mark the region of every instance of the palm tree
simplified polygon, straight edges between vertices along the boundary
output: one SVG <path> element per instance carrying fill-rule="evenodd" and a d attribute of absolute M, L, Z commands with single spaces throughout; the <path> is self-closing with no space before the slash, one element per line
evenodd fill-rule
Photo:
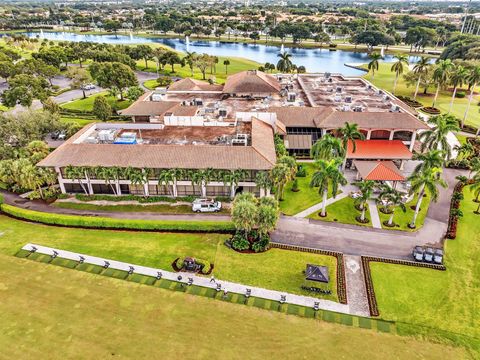
<path fill-rule="evenodd" d="M 191 71 L 191 75 L 193 78 L 194 74 L 194 67 L 196 55 L 196 52 L 190 52 L 186 51 L 186 55 L 184 58 L 185 63 L 188 64 L 189 67 Z"/>
<path fill-rule="evenodd" d="M 271 175 L 273 183 L 276 188 L 275 195 L 276 199 L 280 201 L 283 199 L 284 187 L 291 177 L 291 170 L 286 164 L 282 163 L 278 163 L 271 169 Z"/>
<path fill-rule="evenodd" d="M 369 56 L 371 60 L 368 64 L 368 70 L 372 72 L 372 80 L 374 77 L 375 71 L 378 71 L 379 67 L 379 60 L 383 59 L 382 58 L 381 54 L 375 52 L 369 55 Z"/>
<path fill-rule="evenodd" d="M 367 201 L 371 199 L 375 185 L 376 185 L 375 181 L 369 180 L 362 180 L 364 181 L 354 183 L 354 185 L 358 186 L 361 192 L 361 196 L 356 199 L 356 202 L 360 204 L 360 208 L 362 212 L 360 218 L 360 222 L 364 223 L 365 222 L 366 206 Z"/>
<path fill-rule="evenodd" d="M 83 182 L 83 181 L 86 177 L 86 172 L 85 168 L 81 167 L 75 167 L 71 165 L 68 165 L 65 169 L 65 174 L 66 178 L 71 179 L 78 182 L 82 189 L 84 191 L 86 195 L 90 195 L 88 190 L 85 186 Z"/>
<path fill-rule="evenodd" d="M 408 68 L 409 63 L 407 55 L 400 54 L 393 57 L 398 60 L 392 64 L 391 71 L 395 73 L 395 77 L 393 90 L 393 94 L 395 94 L 397 83 L 399 76 L 404 73 L 405 69 L 405 65 Z"/>
<path fill-rule="evenodd" d="M 145 185 L 148 181 L 150 169 L 141 169 L 129 167 L 125 171 L 125 177 L 134 185 Z"/>
<path fill-rule="evenodd" d="M 421 153 L 417 153 L 413 155 L 413 160 L 421 161 L 414 169 L 413 173 L 418 173 L 430 168 L 442 168 L 445 160 L 445 151 L 437 149 L 434 149 L 427 152 Z"/>
<path fill-rule="evenodd" d="M 413 68 L 413 72 L 418 75 L 418 79 L 417 81 L 416 88 L 414 96 L 414 99 L 416 99 L 421 81 L 422 77 L 426 75 L 431 65 L 430 63 L 430 59 L 426 57 L 421 57 L 418 62 L 417 62 Z"/>
<path fill-rule="evenodd" d="M 115 171 L 113 168 L 105 167 L 97 167 L 93 169 L 94 175 L 95 173 L 96 178 L 104 180 L 106 185 L 111 187 L 109 188 L 111 188 L 114 195 L 120 195 L 118 194 L 117 193 L 117 188 L 112 181 L 115 181 Z"/>
<path fill-rule="evenodd" d="M 440 149 L 444 151 L 446 155 L 446 159 L 449 160 L 451 157 L 451 149 L 449 144 L 447 140 L 447 136 L 449 132 L 456 132 L 460 130 L 457 119 L 453 116 L 448 114 L 441 114 L 443 115 L 432 116 L 428 121 L 429 124 L 433 125 L 433 127 L 425 131 L 420 134 L 419 139 L 422 140 L 421 151 L 430 150 Z"/>
<path fill-rule="evenodd" d="M 470 70 L 470 73 L 467 79 L 467 82 L 470 88 L 470 92 L 469 99 L 464 115 L 464 116 L 461 122 L 461 127 L 463 128 L 471 103 L 473 99 L 473 95 L 475 88 L 480 81 L 480 65 L 477 65 Z M 477 130 L 477 134 L 476 134 L 478 137 L 479 130 Z"/>
<path fill-rule="evenodd" d="M 381 184 L 379 185 L 380 191 L 378 198 L 380 200 L 384 200 L 383 207 L 383 212 L 385 213 L 389 213 L 389 205 L 388 200 L 396 190 L 387 184 Z"/>
<path fill-rule="evenodd" d="M 352 144 L 352 152 L 356 152 L 356 140 L 365 140 L 365 135 L 358 130 L 358 125 L 354 123 L 351 124 L 345 121 L 344 127 L 337 129 L 341 137 L 342 144 L 344 155 L 342 166 L 343 171 L 345 169 L 347 158 L 347 153 L 348 143 L 351 142 Z"/>
<path fill-rule="evenodd" d="M 241 169 L 239 169 L 235 170 L 225 171 L 223 175 L 223 182 L 226 184 L 231 188 L 230 193 L 230 197 L 233 199 L 235 196 L 236 189 L 239 182 L 247 176 L 247 172 L 246 171 Z"/>
<path fill-rule="evenodd" d="M 333 158 L 339 158 L 344 156 L 344 148 L 341 140 L 329 134 L 326 134 L 320 139 L 315 142 L 311 149 L 311 157 L 316 160 L 321 159 L 325 160 L 329 160 Z"/>
<path fill-rule="evenodd" d="M 478 207 L 476 212 L 478 213 L 480 209 L 480 199 L 479 201 L 480 195 L 480 175 L 478 174 L 472 178 L 471 186 L 470 184 L 469 188 L 470 186 L 470 191 L 472 191 L 475 196 L 474 200 L 473 201 L 477 203 L 479 203 L 479 207 Z"/>
<path fill-rule="evenodd" d="M 458 87 L 462 87 L 467 79 L 469 73 L 468 69 L 467 69 L 460 65 L 456 66 L 450 78 L 450 82 L 453 87 L 453 92 L 448 112 L 449 113 L 451 112 Z"/>
<path fill-rule="evenodd" d="M 188 170 L 188 177 L 192 185 L 194 194 L 196 193 L 195 188 L 196 185 L 201 185 L 203 181 L 203 174 L 198 170 Z"/>
<path fill-rule="evenodd" d="M 405 214 L 406 210 L 406 206 L 403 200 L 403 195 L 398 191 L 394 189 L 393 188 L 389 195 L 384 198 L 387 202 L 388 206 L 390 206 L 391 210 L 391 214 L 388 221 L 386 225 L 390 227 L 393 227 L 394 225 L 393 221 L 395 213 L 395 209 L 399 207 Z"/>
<path fill-rule="evenodd" d="M 256 178 L 255 181 L 257 185 L 259 188 L 264 190 L 265 195 L 267 196 L 269 195 L 269 191 L 272 185 L 272 181 L 270 176 L 268 172 L 266 171 L 261 171 L 256 174 Z"/>
<path fill-rule="evenodd" d="M 313 175 L 310 183 L 310 187 L 319 187 L 319 194 L 323 196 L 321 216 L 324 217 L 326 216 L 326 205 L 328 194 L 328 190 L 331 186 L 331 193 L 333 198 L 335 198 L 338 190 L 338 185 L 346 185 L 347 181 L 344 176 L 340 169 L 341 162 L 341 158 L 336 158 L 328 161 L 322 159 L 315 161 L 318 169 Z"/>
<path fill-rule="evenodd" d="M 439 168 L 430 168 L 421 172 L 412 174 L 408 179 L 411 183 L 411 193 L 418 192 L 418 197 L 413 218 L 409 226 L 412 229 L 416 227 L 416 221 L 421 207 L 422 201 L 427 189 L 431 197 L 432 201 L 436 202 L 438 198 L 439 194 L 438 186 L 447 187 L 446 183 L 441 177 L 442 170 Z"/>
<path fill-rule="evenodd" d="M 436 91 L 432 107 L 435 107 L 440 88 L 444 86 L 448 81 L 450 75 L 450 71 L 451 71 L 454 65 L 449 58 L 445 60 L 439 60 L 433 73 L 433 80 L 437 83 Z"/>
<path fill-rule="evenodd" d="M 292 70 L 293 64 L 291 60 L 292 55 L 287 52 L 283 52 L 285 53 L 280 53 L 276 55 L 281 59 L 277 62 L 277 70 L 281 72 L 284 72 L 288 73 Z"/>
<path fill-rule="evenodd" d="M 225 67 L 225 74 L 228 74 L 228 66 L 230 65 L 230 61 L 227 59 L 226 58 L 223 62 L 223 64 Z"/>
<path fill-rule="evenodd" d="M 453 149 L 456 151 L 457 151 L 457 159 L 460 158 L 467 158 L 474 153 L 475 149 L 473 145 L 469 142 L 468 141 L 460 145 L 455 145 Z"/>
<path fill-rule="evenodd" d="M 174 197 L 178 196 L 178 187 L 177 185 L 179 180 L 183 179 L 185 176 L 185 170 L 176 168 L 172 169 L 171 170 L 173 178 L 174 193 L 173 194 Z"/>
<path fill-rule="evenodd" d="M 163 184 L 166 188 L 168 193 L 172 195 L 173 196 L 174 194 L 173 187 L 171 191 L 170 189 L 171 189 L 169 185 L 174 181 L 174 173 L 169 169 L 164 169 L 159 173 L 158 182 L 158 183 L 161 187 Z"/>

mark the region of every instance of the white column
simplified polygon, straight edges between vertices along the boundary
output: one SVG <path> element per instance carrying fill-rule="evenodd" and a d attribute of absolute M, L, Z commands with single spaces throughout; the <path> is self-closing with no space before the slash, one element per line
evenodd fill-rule
<path fill-rule="evenodd" d="M 267 188 L 266 191 L 266 196 L 270 196 L 271 195 L 270 192 L 270 188 Z"/>
<path fill-rule="evenodd" d="M 416 131 L 413 131 L 410 143 L 409 150 L 412 152 L 413 151 L 416 138 Z"/>
<path fill-rule="evenodd" d="M 208 195 L 206 195 L 207 193 L 206 184 L 203 180 L 201 186 L 202 197 L 206 197 Z"/>
<path fill-rule="evenodd" d="M 121 189 L 119 181 L 117 180 L 115 184 L 117 195 L 121 195 Z"/>
<path fill-rule="evenodd" d="M 85 177 L 87 185 L 87 190 L 88 188 L 89 195 L 93 195 L 94 194 L 92 185 L 88 176 L 87 171 L 85 171 Z"/>
<path fill-rule="evenodd" d="M 57 174 L 57 178 L 62 195 L 63 194 L 67 193 L 66 192 L 63 180 L 63 175 L 62 177 L 61 171 L 59 167 L 55 167 L 55 171 Z"/>
<path fill-rule="evenodd" d="M 370 140 L 371 136 L 371 134 L 372 130 L 368 130 L 366 138 L 366 140 Z"/>
<path fill-rule="evenodd" d="M 264 188 L 260 188 L 260 197 L 265 197 L 265 189 Z"/>
<path fill-rule="evenodd" d="M 403 160 L 401 160 L 400 166 L 400 170 L 403 170 L 404 169 L 404 165 L 405 161 Z"/>
<path fill-rule="evenodd" d="M 394 132 L 394 130 L 392 130 L 390 131 L 389 140 L 393 140 Z"/>
<path fill-rule="evenodd" d="M 178 196 L 177 187 L 177 181 L 176 178 L 173 182 L 173 196 L 176 198 Z"/>
<path fill-rule="evenodd" d="M 149 185 L 148 182 L 144 184 L 143 183 L 144 190 L 144 194 L 145 196 L 149 196 L 149 187 L 148 189 Z"/>

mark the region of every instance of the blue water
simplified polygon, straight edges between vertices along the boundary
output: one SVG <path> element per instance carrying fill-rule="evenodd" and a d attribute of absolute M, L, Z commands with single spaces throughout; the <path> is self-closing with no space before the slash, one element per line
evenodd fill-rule
<path fill-rule="evenodd" d="M 89 35 L 64 32 L 45 32 L 41 34 L 37 32 L 27 32 L 26 36 L 44 38 L 49 40 L 104 43 L 117 44 L 160 43 L 179 51 L 193 51 L 199 53 L 208 53 L 209 55 L 246 58 L 263 64 L 267 62 L 276 64 L 278 60 L 277 55 L 280 51 L 280 47 L 260 44 L 255 45 L 251 44 L 234 43 L 219 41 L 200 41 L 192 39 L 188 42 L 184 39 L 174 39 L 141 37 L 133 35 Z M 308 72 L 337 72 L 346 75 L 362 75 L 362 71 L 347 67 L 345 63 L 355 64 L 368 62 L 368 54 L 364 53 L 339 50 L 333 52 L 326 49 L 306 49 L 285 47 L 285 51 L 292 54 L 292 62 L 298 66 L 303 65 Z M 392 56 L 386 55 L 384 60 L 388 62 L 392 61 Z M 418 57 L 410 57 L 410 62 L 417 61 Z"/>

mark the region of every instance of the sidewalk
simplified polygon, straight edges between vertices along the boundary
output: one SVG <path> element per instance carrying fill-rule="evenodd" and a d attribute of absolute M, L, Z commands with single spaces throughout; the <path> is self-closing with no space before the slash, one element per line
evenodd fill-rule
<path fill-rule="evenodd" d="M 370 199 L 368 202 L 369 210 L 372 224 L 373 228 L 383 229 L 382 228 L 381 222 L 380 220 L 377 206 L 375 200 Z"/>
<path fill-rule="evenodd" d="M 40 254 L 52 255 L 55 250 L 58 257 L 75 261 L 79 261 L 81 255 L 84 259 L 82 262 L 104 267 L 107 261 L 109 264 L 108 268 L 129 272 L 133 266 L 133 273 L 158 278 L 158 277 L 172 281 L 188 284 L 189 278 L 193 279 L 193 285 L 209 288 L 216 289 L 218 283 L 221 287 L 221 291 L 225 290 L 229 293 L 234 293 L 244 295 L 249 288 L 253 297 L 257 297 L 275 301 L 280 301 L 281 297 L 285 296 L 284 302 L 288 304 L 293 304 L 313 308 L 317 302 L 319 309 L 354 315 L 361 315 L 351 311 L 350 306 L 327 300 L 277 291 L 220 280 L 213 282 L 207 277 L 202 277 L 192 273 L 182 272 L 172 272 L 161 269 L 146 267 L 108 259 L 91 256 L 29 243 L 22 247 L 23 250 L 30 251 L 34 246 Z"/>

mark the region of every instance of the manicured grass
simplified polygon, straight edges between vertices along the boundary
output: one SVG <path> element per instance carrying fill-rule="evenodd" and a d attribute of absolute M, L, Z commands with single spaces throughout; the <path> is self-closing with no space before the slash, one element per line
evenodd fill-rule
<path fill-rule="evenodd" d="M 300 288 L 304 281 L 305 276 L 303 273 L 307 264 L 312 264 L 328 266 L 332 294 L 327 296 L 322 296 L 322 298 L 338 301 L 336 290 L 336 258 L 329 256 L 277 249 L 271 249 L 265 253 L 255 254 L 242 254 L 231 250 L 224 246 L 219 245 L 216 255 L 214 272 L 216 277 L 249 285 L 304 295 L 316 297 L 315 293 L 308 292 Z"/>
<path fill-rule="evenodd" d="M 335 258 L 321 255 L 275 249 L 259 254 L 239 254 L 227 248 L 223 243 L 231 235 L 209 234 L 192 234 L 154 233 L 119 231 L 90 230 L 52 227 L 13 220 L 4 216 L 0 216 L 0 229 L 3 233 L 0 243 L 0 253 L 15 254 L 26 242 L 34 242 L 43 245 L 135 264 L 172 270 L 171 263 L 178 257 L 190 256 L 207 260 L 215 264 L 214 273 L 218 279 L 243 282 L 248 285 L 263 287 L 281 291 L 304 294 L 300 288 L 303 282 L 303 272 L 307 263 L 329 266 L 332 291 L 332 295 L 324 297 L 336 300 Z"/>
<path fill-rule="evenodd" d="M 166 205 L 98 205 L 87 203 L 63 202 L 56 202 L 51 205 L 56 207 L 70 209 L 74 209 L 96 211 L 133 212 L 152 212 L 174 214 L 193 214 L 191 206 L 187 205 L 178 205 L 174 206 L 165 204 Z M 211 213 L 212 215 L 219 214 L 225 215 L 230 213 L 228 209 L 223 208 L 219 213 Z"/>
<path fill-rule="evenodd" d="M 114 357 L 127 358 L 192 357 L 192 350 L 195 358 L 256 358 L 263 359 L 275 352 L 276 356 L 283 358 L 297 357 L 302 358 L 310 357 L 314 353 L 321 358 L 334 358 L 341 354 L 347 359 L 375 359 L 416 357 L 459 359 L 468 356 L 463 349 L 352 327 L 288 315 L 274 311 L 266 311 L 255 307 L 235 304 L 138 284 L 133 282 L 109 278 L 8 256 L 0 255 L 0 290 L 2 297 L 0 304 L 0 318 L 4 326 L 0 336 L 0 344 L 3 356 L 10 359 L 31 358 L 44 358 L 46 353 L 50 359 L 101 359 Z M 187 345 L 193 341 L 191 336 L 195 337 L 195 349 Z"/>
<path fill-rule="evenodd" d="M 393 88 L 395 73 L 390 71 L 392 64 L 384 63 L 380 63 L 379 70 L 375 72 L 375 75 L 373 79 L 371 74 L 364 75 L 364 78 L 370 81 L 377 86 L 391 92 Z M 474 98 L 470 107 L 466 121 L 466 124 L 477 126 L 480 126 L 480 116 L 478 104 L 480 98 L 479 95 L 474 95 Z M 466 88 L 457 91 L 462 91 L 467 93 L 467 95 L 464 99 L 456 98 L 454 102 L 453 108 L 451 113 L 462 120 L 468 103 L 468 93 Z M 452 92 L 447 90 L 441 90 L 438 97 L 436 107 L 438 108 L 444 113 L 448 112 L 449 109 Z M 433 101 L 436 88 L 434 86 L 430 86 L 427 96 L 423 94 L 423 88 L 421 88 L 417 96 L 417 101 L 421 102 L 424 106 L 432 106 Z M 395 94 L 404 96 L 413 97 L 415 90 L 415 86 L 407 87 L 403 77 L 400 77 L 398 81 L 397 88 Z"/>
<path fill-rule="evenodd" d="M 366 217 L 370 221 L 367 223 L 363 224 L 355 220 L 355 217 L 361 215 L 361 212 L 356 209 L 354 201 L 351 197 L 347 196 L 347 197 L 337 201 L 327 206 L 326 210 L 327 212 L 327 217 L 322 217 L 318 214 L 320 214 L 321 210 L 310 215 L 308 218 L 325 221 L 366 226 L 372 226 L 369 212 L 367 204 Z"/>
<path fill-rule="evenodd" d="M 148 80 L 143 83 L 143 85 L 147 88 L 151 90 L 153 90 L 157 87 L 159 86 L 157 80 L 155 79 L 151 79 L 153 80 Z"/>
<path fill-rule="evenodd" d="M 87 119 L 79 117 L 68 117 L 62 116 L 60 119 L 61 122 L 66 123 L 71 123 L 76 124 L 83 127 L 84 126 L 93 122 L 98 121 L 98 120 Z"/>
<path fill-rule="evenodd" d="M 408 203 L 406 205 L 406 213 L 402 212 L 402 210 L 398 208 L 396 209 L 393 221 L 397 226 L 393 228 L 388 227 L 383 224 L 384 221 L 388 221 L 390 214 L 385 214 L 379 210 L 378 213 L 384 229 L 402 230 L 409 231 L 416 231 L 422 227 L 427 213 L 430 202 L 430 197 L 428 194 L 423 198 L 421 209 L 418 215 L 415 229 L 411 229 L 407 226 L 413 218 L 415 210 L 410 207 L 415 206 L 418 199 L 417 195 Z M 377 206 L 380 207 L 380 205 Z"/>
<path fill-rule="evenodd" d="M 80 99 L 69 102 L 61 105 L 62 108 L 69 110 L 74 110 L 86 112 L 91 112 L 93 109 L 93 105 L 95 98 L 101 95 L 106 97 L 110 105 L 118 110 L 124 109 L 128 107 L 132 103 L 130 100 L 126 100 L 120 101 L 113 97 L 109 96 L 107 92 L 102 92 L 95 94 L 91 95 L 85 99 Z"/>
<path fill-rule="evenodd" d="M 242 58 L 232 57 L 221 57 L 220 55 L 218 64 L 216 66 L 216 72 L 211 73 L 210 69 L 208 69 L 205 75 L 206 80 L 212 77 L 215 77 L 217 83 L 223 84 L 228 76 L 241 71 L 256 69 L 262 65 L 254 61 Z M 164 70 L 158 73 L 161 74 L 184 78 L 187 77 L 192 77 L 191 68 L 187 65 L 183 67 L 179 65 L 175 65 L 175 72 L 171 73 L 171 66 L 167 65 Z M 156 64 L 153 60 L 148 62 L 148 67 L 146 70 L 144 60 L 139 60 L 137 63 L 137 69 L 144 71 L 156 72 Z M 193 78 L 203 80 L 203 77 L 198 68 L 194 67 Z M 227 73 L 223 64 L 226 59 L 230 60 L 230 64 L 227 68 Z M 154 84 L 149 82 L 149 85 Z M 181 53 L 182 56 L 185 55 Z"/>
<path fill-rule="evenodd" d="M 298 163 L 301 164 L 307 169 L 307 177 L 297 177 L 299 192 L 293 192 L 292 190 L 293 181 L 288 183 L 285 187 L 283 200 L 280 203 L 280 211 L 287 215 L 294 215 L 322 201 L 322 197 L 318 192 L 318 187 L 310 187 L 310 183 L 312 176 L 315 172 L 316 168 L 314 163 Z"/>
<path fill-rule="evenodd" d="M 454 134 L 460 143 L 461 144 L 465 144 L 467 140 L 467 137 L 458 133 Z"/>
<path fill-rule="evenodd" d="M 419 268 L 379 263 L 371 263 L 372 275 L 381 317 L 385 319 L 397 321 L 397 330 L 403 333 L 410 334 L 422 332 L 440 339 L 450 338 L 457 343 L 466 343 L 477 350 L 476 356 L 480 356 L 480 319 L 479 315 L 480 279 L 480 216 L 473 213 L 477 206 L 472 200 L 472 195 L 467 188 L 464 192 L 465 199 L 460 206 L 465 216 L 459 220 L 458 232 L 456 240 L 446 240 L 446 251 L 445 264 L 448 271 L 437 271 Z M 418 329 L 417 325 L 430 328 Z"/>

